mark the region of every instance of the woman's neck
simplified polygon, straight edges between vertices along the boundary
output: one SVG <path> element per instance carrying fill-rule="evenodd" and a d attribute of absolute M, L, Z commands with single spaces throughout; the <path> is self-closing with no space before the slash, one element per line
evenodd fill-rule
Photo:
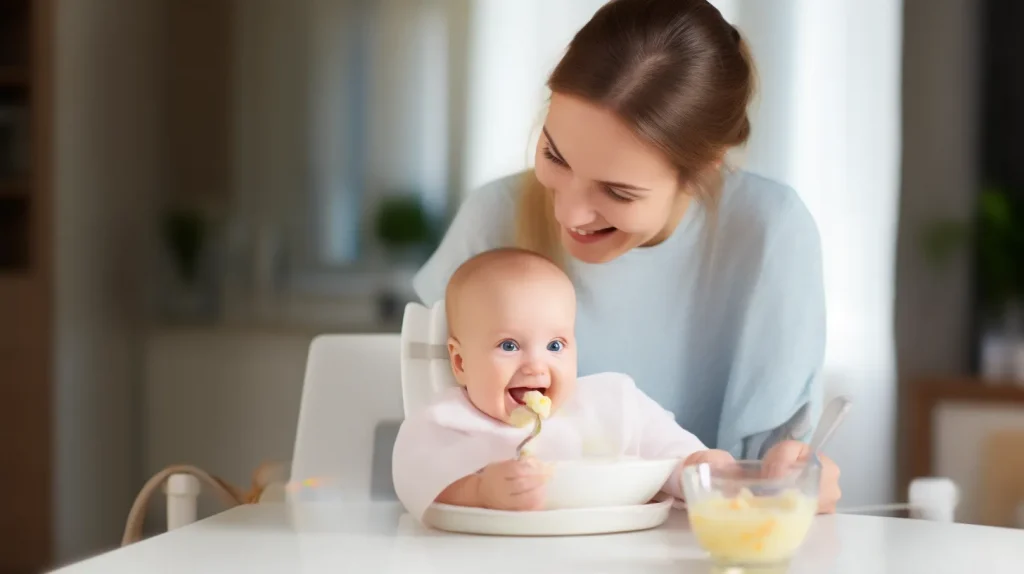
<path fill-rule="evenodd" d="M 672 211 L 663 229 L 647 242 L 639 247 L 653 247 L 662 243 L 672 235 L 678 227 L 684 216 L 689 208 L 693 198 L 690 194 L 684 193 L 679 193 L 675 201 L 673 202 Z"/>

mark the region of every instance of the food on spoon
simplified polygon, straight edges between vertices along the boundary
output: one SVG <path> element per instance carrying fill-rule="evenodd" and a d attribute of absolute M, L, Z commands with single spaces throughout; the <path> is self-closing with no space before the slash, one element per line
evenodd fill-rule
<path fill-rule="evenodd" d="M 510 415 L 510 424 L 516 427 L 524 428 L 534 423 L 535 416 L 526 406 L 519 406 Z"/>
<path fill-rule="evenodd" d="M 773 496 L 757 496 L 744 488 L 736 497 L 718 496 L 705 499 L 688 506 L 691 526 L 698 541 L 716 561 L 731 563 L 777 563 L 789 560 L 802 543 L 817 512 L 817 500 L 796 490 L 789 490 Z"/>
<path fill-rule="evenodd" d="M 535 390 L 531 390 L 524 393 L 522 397 L 524 404 L 516 408 L 510 415 L 510 422 L 513 426 L 520 427 L 525 427 L 534 423 L 535 419 L 534 413 L 544 420 L 550 416 L 551 400 L 539 391 Z"/>
<path fill-rule="evenodd" d="M 525 405 L 532 411 L 537 414 L 543 419 L 550 417 L 551 401 L 547 396 L 536 390 L 532 390 L 525 393 L 523 397 Z"/>
<path fill-rule="evenodd" d="M 518 427 L 525 427 L 532 423 L 538 424 L 531 436 L 534 439 L 539 433 L 539 419 L 545 419 L 550 416 L 551 400 L 538 390 L 529 390 L 522 395 L 523 406 L 518 407 L 511 413 L 510 420 L 511 424 Z M 529 456 L 533 453 L 529 440 L 520 450 L 520 456 Z"/>

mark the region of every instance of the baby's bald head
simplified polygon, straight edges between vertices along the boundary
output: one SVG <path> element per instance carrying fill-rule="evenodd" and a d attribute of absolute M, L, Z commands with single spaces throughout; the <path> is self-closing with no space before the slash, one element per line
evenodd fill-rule
<path fill-rule="evenodd" d="M 446 289 L 445 300 L 449 334 L 448 343 L 449 361 L 457 382 L 465 388 L 471 402 L 482 412 L 498 420 L 509 422 L 511 415 L 522 403 L 523 394 L 532 388 L 550 398 L 553 412 L 574 392 L 577 369 L 574 328 L 576 307 L 575 290 L 567 275 L 549 259 L 530 251 L 507 248 L 485 252 L 468 260 L 453 274 Z"/>
<path fill-rule="evenodd" d="M 454 336 L 461 331 L 460 325 L 469 313 L 475 315 L 473 302 L 500 296 L 501 292 L 515 289 L 525 284 L 542 285 L 551 289 L 556 295 L 570 298 L 571 305 L 575 306 L 575 293 L 571 282 L 567 275 L 551 260 L 535 252 L 517 248 L 500 248 L 487 251 L 470 258 L 457 269 L 450 279 L 445 292 L 445 304 L 449 333 Z"/>

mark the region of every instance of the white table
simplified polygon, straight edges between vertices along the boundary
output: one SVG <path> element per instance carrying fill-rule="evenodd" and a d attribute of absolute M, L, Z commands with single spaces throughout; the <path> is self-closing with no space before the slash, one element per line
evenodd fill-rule
<path fill-rule="evenodd" d="M 682 511 L 674 511 L 668 523 L 657 529 L 626 534 L 557 538 L 515 538 L 455 535 L 421 528 L 397 504 L 368 502 L 359 504 L 322 503 L 317 506 L 289 507 L 283 504 L 248 505 L 60 570 L 61 574 L 111 574 L 175 572 L 204 573 L 374 573 L 378 572 L 460 574 L 602 572 L 687 574 L 713 571 L 696 543 Z M 792 573 L 911 573 L 1024 572 L 1024 530 L 1018 530 L 869 516 L 841 515 L 819 517 L 792 568 Z"/>

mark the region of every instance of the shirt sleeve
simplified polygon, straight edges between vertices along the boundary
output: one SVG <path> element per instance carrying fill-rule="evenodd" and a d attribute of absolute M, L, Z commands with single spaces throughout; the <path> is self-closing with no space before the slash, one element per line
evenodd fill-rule
<path fill-rule="evenodd" d="M 492 182 L 470 193 L 460 206 L 438 247 L 413 279 L 413 288 L 423 304 L 430 306 L 443 299 L 445 290 L 450 277 L 459 266 L 473 256 L 488 250 L 513 245 L 512 223 L 515 214 L 517 190 L 521 176 L 513 175 Z"/>
<path fill-rule="evenodd" d="M 743 459 L 762 459 L 770 448 L 780 442 L 787 440 L 797 440 L 806 439 L 811 424 L 810 413 L 811 403 L 805 403 L 789 420 L 773 429 L 745 437 L 741 450 Z"/>
<path fill-rule="evenodd" d="M 826 312 L 820 239 L 815 222 L 795 193 L 785 204 L 765 234 L 759 272 L 748 301 L 733 355 L 732 366 L 727 384 L 718 436 L 718 447 L 729 451 L 736 457 L 759 456 L 775 442 L 788 438 L 804 440 L 809 436 L 820 413 L 823 393 L 821 371 L 824 359 L 826 332 Z"/>

